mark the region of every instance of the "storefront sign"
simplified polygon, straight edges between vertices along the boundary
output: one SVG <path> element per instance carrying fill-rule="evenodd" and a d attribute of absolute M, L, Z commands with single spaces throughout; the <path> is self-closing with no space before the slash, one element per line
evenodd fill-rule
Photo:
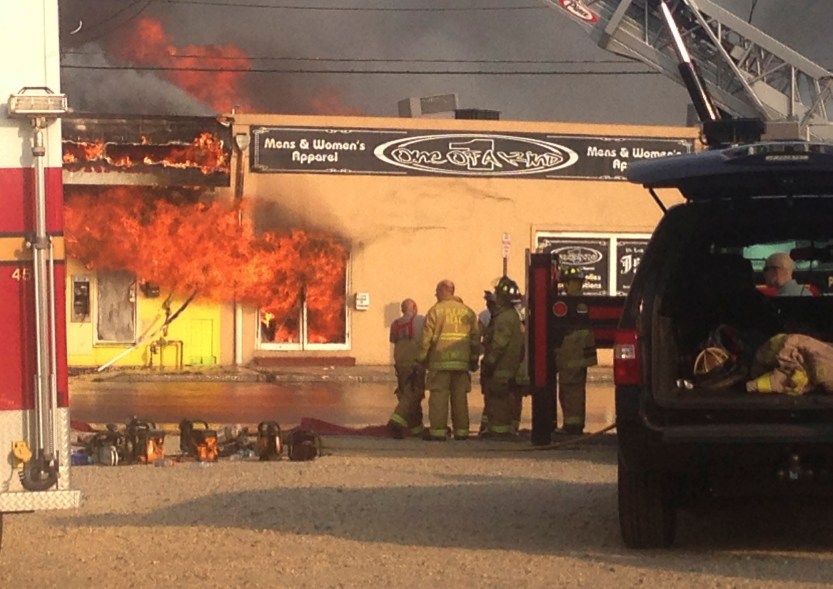
<path fill-rule="evenodd" d="M 629 234 L 625 235 L 607 234 L 561 235 L 554 232 L 539 232 L 536 237 L 536 251 L 557 255 L 560 267 L 575 266 L 583 270 L 585 274 L 584 294 L 593 295 L 624 296 L 629 290 L 649 239 L 649 234 Z"/>
<path fill-rule="evenodd" d="M 629 163 L 639 160 L 688 153 L 693 150 L 693 140 L 620 137 L 595 137 L 570 135 L 479 133 L 414 130 L 274 127 L 252 127 L 252 171 L 263 173 L 320 173 L 534 178 L 566 178 L 623 180 Z"/>
<path fill-rule="evenodd" d="M 643 255 L 648 242 L 648 238 L 642 239 L 623 239 L 619 238 L 616 243 L 617 277 L 617 295 L 625 295 L 629 290 L 635 274 Z"/>
<path fill-rule="evenodd" d="M 570 267 L 579 267 L 585 274 L 583 294 L 595 294 L 604 295 L 608 293 L 610 280 L 609 261 L 610 239 L 606 239 L 567 237 L 562 238 L 554 237 L 541 237 L 538 241 L 538 250 L 558 256 L 558 263 L 561 268 Z"/>

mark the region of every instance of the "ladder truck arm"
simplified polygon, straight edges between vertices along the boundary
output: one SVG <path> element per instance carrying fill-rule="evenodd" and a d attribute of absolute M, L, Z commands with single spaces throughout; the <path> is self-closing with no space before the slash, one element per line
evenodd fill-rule
<path fill-rule="evenodd" d="M 693 61 L 698 66 L 704 89 L 720 113 L 736 118 L 759 118 L 767 122 L 767 134 L 777 139 L 780 132 L 786 136 L 833 140 L 830 112 L 833 107 L 833 74 L 824 68 L 725 9 L 708 0 L 543 0 L 546 4 L 582 26 L 600 47 L 615 54 L 640 61 L 687 88 L 673 36 L 662 13 L 664 4 L 677 22 L 677 33 L 684 42 Z"/>

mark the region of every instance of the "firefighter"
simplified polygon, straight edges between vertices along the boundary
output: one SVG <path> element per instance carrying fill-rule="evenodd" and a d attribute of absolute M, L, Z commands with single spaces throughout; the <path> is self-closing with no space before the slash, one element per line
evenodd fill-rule
<path fill-rule="evenodd" d="M 487 290 L 484 293 L 485 308 L 478 314 L 478 322 L 480 333 L 481 345 L 480 352 L 481 356 L 483 352 L 483 339 L 485 336 L 486 330 L 495 312 L 496 305 L 495 300 L 495 295 L 493 291 Z M 488 410 L 487 406 L 488 400 L 485 395 L 484 384 L 484 379 L 481 372 L 480 382 L 481 384 L 481 392 L 484 396 L 479 433 L 485 432 L 488 420 Z"/>
<path fill-rule="evenodd" d="M 513 395 L 514 399 L 513 406 L 512 431 L 519 434 L 523 404 L 523 397 L 529 394 L 529 386 L 530 382 L 526 362 L 526 346 L 524 346 L 523 360 L 520 365 L 515 380 L 516 385 L 513 389 Z M 495 297 L 493 291 L 484 291 L 484 297 L 487 308 L 479 314 L 482 337 L 485 336 L 485 331 L 495 310 Z M 512 294 L 512 303 L 520 319 L 524 344 L 526 336 L 526 314 L 521 293 Z M 484 404 L 479 433 L 486 431 L 488 420 L 488 399 L 484 393 Z M 483 390 L 485 380 L 481 372 L 481 390 Z M 483 348 L 481 344 L 481 354 Z"/>
<path fill-rule="evenodd" d="M 481 334 L 484 334 L 495 311 L 495 293 L 487 289 L 484 293 L 485 308 L 478 314 L 478 322 L 481 330 Z"/>
<path fill-rule="evenodd" d="M 526 344 L 527 334 L 526 309 L 521 296 L 519 292 L 512 302 L 520 320 L 522 336 L 522 346 L 521 361 L 515 379 L 515 387 L 513 387 L 514 403 L 512 424 L 514 433 L 519 433 L 522 414 L 523 402 L 523 397 L 530 394 L 529 386 L 530 380 L 528 372 L 527 357 L 527 348 Z"/>
<path fill-rule="evenodd" d="M 467 394 L 471 389 L 471 377 L 469 373 L 477 370 L 480 345 L 480 333 L 475 312 L 467 306 L 456 296 L 454 283 L 448 279 L 437 283 L 435 294 L 437 302 L 426 315 L 418 357 L 418 361 L 426 365 L 428 372 L 426 383 L 429 392 L 429 419 L 430 425 L 427 440 L 446 440 L 448 432 L 448 415 L 450 402 L 453 433 L 456 440 L 464 440 L 468 438 L 470 424 L 469 419 Z"/>
<path fill-rule="evenodd" d="M 396 394 L 398 401 L 397 405 L 387 424 L 388 429 L 394 438 L 401 439 L 406 433 L 410 435 L 421 435 L 423 431 L 423 420 L 422 403 L 425 387 L 425 370 L 417 360 L 424 321 L 424 317 L 418 314 L 417 303 L 409 298 L 402 301 L 401 306 L 402 316 L 393 322 L 390 327 L 389 340 L 394 346 L 394 365 L 397 378 Z"/>
<path fill-rule="evenodd" d="M 562 413 L 563 433 L 574 435 L 582 434 L 585 426 L 586 402 L 586 383 L 588 366 L 597 365 L 597 356 L 594 336 L 591 329 L 579 327 L 569 330 L 556 350 L 556 368 L 558 375 L 558 398 Z M 586 274 L 578 267 L 570 266 L 561 270 L 561 278 L 567 297 L 581 296 Z"/>
<path fill-rule="evenodd" d="M 509 439 L 514 437 L 513 421 L 516 416 L 517 398 L 515 394 L 516 379 L 524 352 L 522 327 L 520 316 L 515 308 L 515 303 L 520 297 L 518 286 L 514 281 L 505 276 L 499 282 L 495 290 L 495 309 L 483 339 L 484 353 L 481 365 L 481 382 L 483 383 L 486 418 L 486 428 L 481 435 L 488 438 Z"/>

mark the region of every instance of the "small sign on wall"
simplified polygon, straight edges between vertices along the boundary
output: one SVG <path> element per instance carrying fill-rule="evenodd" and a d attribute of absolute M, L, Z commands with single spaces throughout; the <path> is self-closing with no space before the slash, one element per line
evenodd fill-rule
<path fill-rule="evenodd" d="M 364 293 L 360 292 L 355 294 L 355 299 L 354 306 L 355 310 L 360 311 L 365 311 L 369 309 L 370 299 L 369 293 Z"/>

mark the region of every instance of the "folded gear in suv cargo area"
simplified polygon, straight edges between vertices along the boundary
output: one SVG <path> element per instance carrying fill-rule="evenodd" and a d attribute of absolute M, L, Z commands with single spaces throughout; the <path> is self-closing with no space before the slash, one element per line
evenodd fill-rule
<path fill-rule="evenodd" d="M 633 164 L 628 178 L 651 189 L 678 188 L 687 201 L 668 210 L 654 232 L 625 303 L 614 352 L 619 463 L 619 512 L 623 539 L 629 547 L 668 546 L 673 542 L 677 509 L 702 496 L 833 492 L 833 233 L 833 146 L 804 142 L 760 143 Z M 768 259 L 776 252 L 791 255 L 796 296 L 777 296 Z"/>

